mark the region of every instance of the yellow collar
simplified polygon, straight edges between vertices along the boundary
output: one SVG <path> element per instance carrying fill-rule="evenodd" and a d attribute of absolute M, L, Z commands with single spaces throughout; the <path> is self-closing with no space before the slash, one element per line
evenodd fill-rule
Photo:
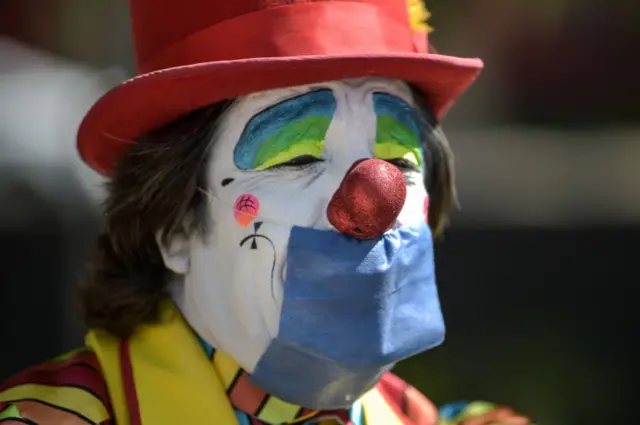
<path fill-rule="evenodd" d="M 86 337 L 86 343 L 95 353 L 99 360 L 109 391 L 116 422 L 120 425 L 137 425 L 130 420 L 123 379 L 123 353 L 129 359 L 142 425 L 173 425 L 179 423 L 210 423 L 215 417 L 215 423 L 222 425 L 237 425 L 238 421 L 226 392 L 224 384 L 207 357 L 203 355 L 202 348 L 180 313 L 171 302 L 166 302 L 162 307 L 160 324 L 143 326 L 125 343 L 100 330 L 91 330 Z M 402 423 L 375 388 L 363 397 L 363 409 L 367 425 L 390 425 Z"/>
<path fill-rule="evenodd" d="M 130 358 L 142 425 L 163 425 L 209 423 L 213 417 L 221 425 L 234 425 L 238 423 L 232 407 L 227 397 L 223 386 L 200 346 L 180 314 L 171 303 L 166 303 L 162 309 L 160 325 L 141 327 L 129 341 Z M 91 330 L 87 336 L 86 341 L 96 354 L 100 362 L 111 397 L 116 420 L 119 425 L 131 425 L 123 385 L 119 349 L 120 341 L 101 331 Z"/>

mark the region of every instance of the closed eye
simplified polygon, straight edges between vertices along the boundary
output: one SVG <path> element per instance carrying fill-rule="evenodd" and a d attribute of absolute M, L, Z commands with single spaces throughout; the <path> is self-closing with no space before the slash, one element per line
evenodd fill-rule
<path fill-rule="evenodd" d="M 412 162 L 411 161 L 404 158 L 396 158 L 394 159 L 385 159 L 387 162 L 394 165 L 402 171 L 405 172 L 415 171 L 418 172 L 420 171 L 417 165 Z"/>
<path fill-rule="evenodd" d="M 321 89 L 282 101 L 268 108 L 254 116 L 247 124 L 234 150 L 234 161 L 237 167 L 242 170 L 254 170 L 258 171 L 280 167 L 304 166 L 323 157 L 325 138 L 336 108 L 336 101 L 332 91 L 328 89 Z M 314 157 L 313 161 L 305 157 L 308 155 Z"/>
<path fill-rule="evenodd" d="M 284 169 L 288 168 L 301 169 L 306 168 L 314 164 L 319 162 L 323 162 L 323 159 L 310 155 L 302 155 L 291 159 L 285 162 L 277 164 L 265 169 L 267 170 Z"/>

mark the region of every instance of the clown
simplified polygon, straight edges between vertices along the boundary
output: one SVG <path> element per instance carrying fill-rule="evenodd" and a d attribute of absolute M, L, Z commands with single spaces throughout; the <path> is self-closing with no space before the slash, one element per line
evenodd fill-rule
<path fill-rule="evenodd" d="M 507 409 L 484 403 L 452 405 L 438 411 L 424 396 L 389 372 L 397 362 L 439 345 L 444 339 L 444 325 L 437 294 L 433 257 L 433 234 L 441 231 L 454 196 L 451 153 L 437 120 L 477 76 L 482 62 L 428 53 L 426 11 L 419 2 L 400 0 L 365 0 L 173 1 L 131 0 L 139 76 L 113 89 L 90 110 L 79 131 L 78 142 L 82 159 L 110 179 L 105 210 L 106 229 L 98 242 L 98 255 L 80 293 L 88 333 L 86 347 L 19 374 L 0 387 L 0 423 L 157 425 L 168 424 L 368 424 L 528 424 L 528 420 Z"/>

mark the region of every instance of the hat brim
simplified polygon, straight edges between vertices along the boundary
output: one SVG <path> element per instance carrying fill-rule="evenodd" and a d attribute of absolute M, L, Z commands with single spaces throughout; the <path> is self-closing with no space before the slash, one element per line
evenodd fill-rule
<path fill-rule="evenodd" d="M 87 164 L 100 174 L 109 175 L 123 150 L 142 134 L 155 129 L 192 111 L 226 99 L 271 89 L 344 79 L 371 76 L 379 76 L 404 80 L 416 86 L 425 96 L 427 105 L 438 119 L 442 118 L 449 108 L 477 77 L 483 66 L 482 60 L 475 58 L 461 58 L 436 54 L 407 54 L 343 55 L 272 58 L 257 58 L 220 62 L 202 63 L 162 70 L 140 75 L 118 85 L 97 101 L 89 111 L 81 124 L 78 134 L 78 147 L 80 155 Z"/>

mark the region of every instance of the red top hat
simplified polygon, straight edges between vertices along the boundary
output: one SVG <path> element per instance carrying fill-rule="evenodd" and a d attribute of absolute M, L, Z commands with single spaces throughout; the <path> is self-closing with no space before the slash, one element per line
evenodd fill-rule
<path fill-rule="evenodd" d="M 88 113 L 79 129 L 78 146 L 81 156 L 87 164 L 100 173 L 108 175 L 125 147 L 141 134 L 159 127 L 193 110 L 221 100 L 268 89 L 374 75 L 401 79 L 412 83 L 423 92 L 434 115 L 439 119 L 473 81 L 484 65 L 480 59 L 459 58 L 429 53 L 426 28 L 410 16 L 410 8 L 421 7 L 421 0 L 130 0 L 138 75 L 114 88 L 97 102 Z"/>

